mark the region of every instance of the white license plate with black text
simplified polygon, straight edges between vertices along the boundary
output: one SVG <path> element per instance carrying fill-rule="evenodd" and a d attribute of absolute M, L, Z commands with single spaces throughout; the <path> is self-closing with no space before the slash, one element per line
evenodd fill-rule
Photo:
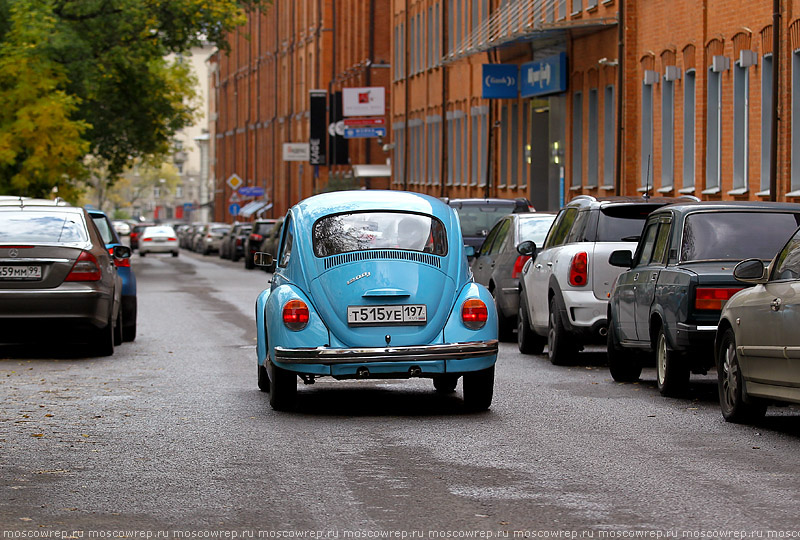
<path fill-rule="evenodd" d="M 32 280 L 41 279 L 42 275 L 42 266 L 0 266 L 0 280 Z"/>
<path fill-rule="evenodd" d="M 348 306 L 347 311 L 348 324 L 355 326 L 361 325 L 365 326 L 370 325 L 424 325 L 427 321 L 427 312 L 426 305 L 386 305 L 382 306 Z"/>

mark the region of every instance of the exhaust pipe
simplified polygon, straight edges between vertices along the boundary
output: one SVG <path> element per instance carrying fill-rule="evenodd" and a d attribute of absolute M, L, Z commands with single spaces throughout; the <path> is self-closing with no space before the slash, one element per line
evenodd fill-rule
<path fill-rule="evenodd" d="M 412 377 L 420 377 L 422 373 L 422 371 L 420 367 L 416 366 L 412 366 L 409 370 L 409 376 Z"/>
<path fill-rule="evenodd" d="M 606 337 L 608 333 L 608 327 L 606 326 L 601 326 L 599 330 L 599 335 L 603 337 Z"/>
<path fill-rule="evenodd" d="M 357 369 L 356 373 L 356 377 L 360 379 L 365 379 L 370 377 L 370 373 L 367 367 L 362 366 Z"/>

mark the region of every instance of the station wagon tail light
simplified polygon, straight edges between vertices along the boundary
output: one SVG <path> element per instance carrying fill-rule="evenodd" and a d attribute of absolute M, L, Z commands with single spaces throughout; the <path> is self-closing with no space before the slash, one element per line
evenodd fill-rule
<path fill-rule="evenodd" d="M 743 289 L 742 287 L 734 288 L 713 288 L 707 287 L 705 288 L 697 288 L 695 296 L 695 309 L 700 310 L 710 310 L 721 311 L 725 304 L 734 294 Z"/>
<path fill-rule="evenodd" d="M 90 253 L 86 251 L 82 251 L 65 280 L 69 282 L 84 281 L 99 281 L 102 277 L 102 273 L 95 257 Z"/>
<path fill-rule="evenodd" d="M 512 272 L 512 279 L 517 279 L 522 272 L 522 270 L 525 264 L 530 258 L 530 256 L 519 255 L 516 260 Z"/>
<path fill-rule="evenodd" d="M 131 266 L 130 262 L 130 258 L 114 258 L 114 248 L 108 248 L 109 254 L 113 259 L 116 267 L 129 267 Z"/>
<path fill-rule="evenodd" d="M 570 265 L 569 278 L 569 284 L 578 287 L 585 286 L 588 281 L 588 257 L 586 252 L 578 252 L 573 257 Z"/>
<path fill-rule="evenodd" d="M 488 310 L 486 304 L 482 301 L 478 299 L 467 299 L 462 306 L 461 313 L 462 321 L 467 328 L 474 330 L 478 330 L 484 326 L 488 318 Z"/>
<path fill-rule="evenodd" d="M 287 328 L 294 331 L 302 330 L 307 324 L 309 320 L 309 309 L 305 302 L 295 299 L 287 302 L 284 306 L 282 311 L 283 321 Z"/>

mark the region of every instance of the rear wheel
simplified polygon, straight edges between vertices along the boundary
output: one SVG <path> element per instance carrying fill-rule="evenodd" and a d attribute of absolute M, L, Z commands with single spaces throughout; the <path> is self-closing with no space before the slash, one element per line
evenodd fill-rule
<path fill-rule="evenodd" d="M 270 382 L 266 368 L 264 365 L 258 365 L 258 388 L 263 392 L 270 392 Z"/>
<path fill-rule="evenodd" d="M 489 368 L 480 371 L 463 374 L 463 391 L 464 401 L 467 408 L 474 411 L 481 411 L 486 410 L 490 407 L 493 396 L 493 392 L 495 369 L 494 365 Z"/>
<path fill-rule="evenodd" d="M 137 301 L 136 297 L 131 295 L 123 297 L 123 325 L 122 332 L 124 341 L 134 341 L 136 337 L 137 327 Z"/>
<path fill-rule="evenodd" d="M 291 410 L 295 406 L 297 391 L 297 376 L 293 373 L 273 365 L 272 368 L 272 375 L 269 380 L 270 406 L 275 410 L 282 411 Z"/>
<path fill-rule="evenodd" d="M 743 380 L 736 350 L 735 335 L 732 329 L 728 328 L 723 335 L 717 358 L 718 374 L 718 388 L 721 408 L 723 416 L 727 422 L 738 423 L 752 423 L 766 415 L 767 405 L 762 401 L 750 398 L 745 401 L 747 397 L 743 385 Z"/>
<path fill-rule="evenodd" d="M 658 329 L 656 341 L 656 354 L 657 384 L 659 392 L 665 396 L 672 396 L 679 395 L 687 389 L 690 375 L 688 367 L 684 359 L 676 352 L 669 349 L 663 326 Z"/>
<path fill-rule="evenodd" d="M 613 322 L 610 317 L 608 323 L 607 346 L 607 355 L 609 368 L 612 378 L 618 382 L 634 382 L 640 379 L 642 368 L 641 364 L 634 353 L 619 346 L 616 335 Z"/>
<path fill-rule="evenodd" d="M 446 374 L 434 376 L 433 381 L 434 388 L 441 393 L 451 393 L 455 391 L 457 384 L 458 380 L 458 376 Z"/>
<path fill-rule="evenodd" d="M 114 336 L 113 343 L 114 341 L 114 346 L 118 346 L 122 344 L 124 336 L 123 335 L 123 311 L 121 305 L 120 307 L 114 328 Z"/>
<path fill-rule="evenodd" d="M 179 256 L 179 252 L 178 251 L 174 251 L 173 253 L 172 251 L 172 257 L 177 257 Z"/>
<path fill-rule="evenodd" d="M 244 257 L 244 267 L 249 270 L 254 268 L 255 267 L 252 254 L 248 253 L 245 253 Z"/>
<path fill-rule="evenodd" d="M 520 296 L 517 323 L 517 342 L 519 351 L 525 354 L 542 354 L 546 342 L 546 338 L 541 337 L 532 330 L 530 326 L 526 296 L 523 292 Z"/>
<path fill-rule="evenodd" d="M 109 356 L 113 355 L 114 349 L 114 330 L 113 319 L 109 318 L 107 324 L 102 328 L 94 330 L 90 346 L 94 355 L 97 356 Z"/>
<path fill-rule="evenodd" d="M 547 338 L 548 350 L 548 357 L 553 365 L 565 365 L 573 360 L 574 356 L 577 352 L 577 348 L 574 342 L 570 342 L 570 337 L 564 328 L 561 319 L 561 315 L 556 301 L 554 298 L 550 300 L 549 307 L 548 334 Z"/>

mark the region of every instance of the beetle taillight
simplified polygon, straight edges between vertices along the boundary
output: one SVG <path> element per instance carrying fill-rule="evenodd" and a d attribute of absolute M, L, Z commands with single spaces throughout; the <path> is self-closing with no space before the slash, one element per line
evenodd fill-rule
<path fill-rule="evenodd" d="M 102 278 L 102 274 L 96 258 L 90 252 L 82 251 L 73 266 L 65 281 L 71 282 L 80 281 L 98 281 Z"/>
<path fill-rule="evenodd" d="M 467 299 L 462 305 L 461 314 L 462 320 L 465 326 L 470 329 L 475 330 L 482 328 L 488 319 L 488 309 L 485 303 L 478 299 Z"/>
<path fill-rule="evenodd" d="M 530 258 L 530 256 L 519 255 L 516 260 L 512 272 L 512 279 L 517 279 L 521 273 L 523 268 L 525 264 Z"/>
<path fill-rule="evenodd" d="M 737 292 L 743 288 L 704 287 L 706 288 L 697 288 L 695 294 L 695 309 L 702 310 L 713 310 L 720 311 L 728 300 Z"/>
<path fill-rule="evenodd" d="M 287 302 L 284 306 L 282 311 L 283 321 L 287 328 L 294 331 L 302 330 L 307 324 L 309 320 L 309 309 L 304 301 L 295 299 Z"/>
<path fill-rule="evenodd" d="M 586 252 L 578 252 L 573 257 L 570 265 L 569 278 L 569 284 L 578 287 L 585 286 L 588 282 L 588 256 Z"/>

